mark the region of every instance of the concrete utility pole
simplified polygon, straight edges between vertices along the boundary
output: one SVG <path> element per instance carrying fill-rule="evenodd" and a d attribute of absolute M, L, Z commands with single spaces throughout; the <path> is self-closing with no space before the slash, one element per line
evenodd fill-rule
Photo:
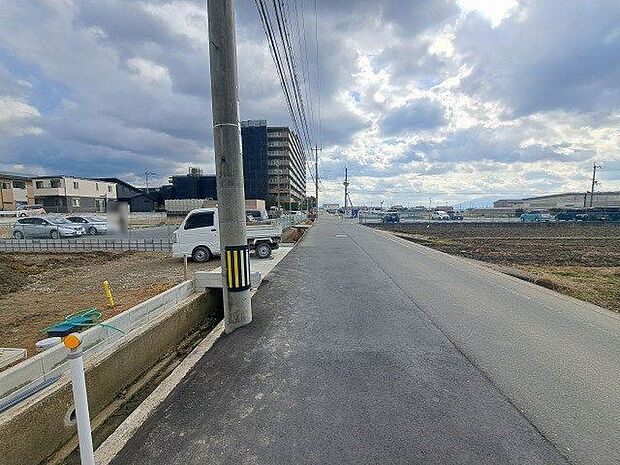
<path fill-rule="evenodd" d="M 157 173 L 147 171 L 147 172 L 143 173 L 145 174 L 146 194 L 149 194 L 149 176 L 153 176 L 157 174 Z"/>
<path fill-rule="evenodd" d="M 278 211 L 280 211 L 280 175 L 281 171 L 279 167 L 279 161 L 280 160 L 276 159 L 276 164 L 277 184 L 277 190 L 276 195 Z"/>
<path fill-rule="evenodd" d="M 247 245 L 243 167 L 239 118 L 238 93 L 238 79 L 234 4 L 234 0 L 208 0 L 207 5 L 214 145 L 218 201 L 224 308 L 225 332 L 230 333 L 236 329 L 251 322 L 252 317 L 249 276 L 249 249 Z M 235 279 L 230 278 L 235 273 Z"/>
<path fill-rule="evenodd" d="M 344 187 L 344 214 L 346 218 L 347 213 L 348 199 L 348 188 L 349 184 L 348 179 L 348 170 L 346 166 L 345 164 L 345 179 L 343 183 Z"/>
<path fill-rule="evenodd" d="M 594 197 L 595 185 L 598 183 L 596 179 L 596 175 L 597 169 L 601 168 L 601 166 L 596 164 L 594 161 L 593 166 L 593 172 L 591 188 L 590 203 L 590 207 L 593 207 L 593 201 Z"/>
<path fill-rule="evenodd" d="M 318 152 L 323 149 L 315 145 L 314 152 L 315 150 L 315 198 L 317 215 L 318 215 L 319 207 L 319 180 L 318 159 Z"/>

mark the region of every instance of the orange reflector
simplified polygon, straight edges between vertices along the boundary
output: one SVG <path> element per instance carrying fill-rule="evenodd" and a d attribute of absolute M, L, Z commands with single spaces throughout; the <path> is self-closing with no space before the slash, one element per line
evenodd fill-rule
<path fill-rule="evenodd" d="M 66 348 L 71 349 L 75 349 L 80 346 L 81 342 L 81 338 L 77 335 L 75 334 L 71 334 L 67 336 L 66 336 L 63 341 Z"/>

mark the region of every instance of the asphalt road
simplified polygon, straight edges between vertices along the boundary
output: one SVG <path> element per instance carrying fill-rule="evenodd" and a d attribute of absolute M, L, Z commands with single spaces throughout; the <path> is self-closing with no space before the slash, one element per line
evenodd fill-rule
<path fill-rule="evenodd" d="M 355 225 L 343 226 L 354 241 L 366 249 L 374 262 L 390 276 L 394 281 L 477 368 L 481 370 L 524 416 L 573 463 L 612 464 L 620 463 L 620 377 L 620 316 L 612 312 L 491 270 L 479 263 L 443 254 L 379 231 L 370 231 Z"/>
<path fill-rule="evenodd" d="M 618 464 L 620 428 L 620 319 L 610 312 L 495 272 L 475 262 L 449 256 L 352 223 L 327 217 L 309 231 L 300 244 L 278 265 L 253 299 L 255 322 L 218 341 L 122 449 L 114 463 L 192 464 L 447 463 L 553 464 L 558 463 Z"/>

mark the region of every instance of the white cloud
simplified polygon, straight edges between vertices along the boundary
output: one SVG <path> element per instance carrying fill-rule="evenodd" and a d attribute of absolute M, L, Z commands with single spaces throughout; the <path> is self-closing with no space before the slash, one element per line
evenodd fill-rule
<path fill-rule="evenodd" d="M 8 137 L 17 137 L 30 134 L 39 134 L 43 131 L 35 125 L 41 115 L 37 109 L 25 102 L 18 99 L 4 96 L 6 97 L 0 97 L 0 135 Z"/>
<path fill-rule="evenodd" d="M 167 68 L 159 65 L 149 60 L 138 58 L 133 58 L 126 61 L 129 67 L 136 75 L 138 79 L 150 84 L 163 84 L 170 85 L 171 81 L 169 72 Z"/>
<path fill-rule="evenodd" d="M 480 13 L 485 18 L 490 21 L 493 27 L 499 26 L 503 20 L 511 15 L 518 8 L 519 4 L 517 0 L 458 0 L 457 2 L 462 9 L 466 12 L 474 11 Z"/>

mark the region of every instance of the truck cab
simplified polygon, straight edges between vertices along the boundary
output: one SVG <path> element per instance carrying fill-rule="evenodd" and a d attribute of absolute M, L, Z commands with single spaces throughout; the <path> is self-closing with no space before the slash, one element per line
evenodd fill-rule
<path fill-rule="evenodd" d="M 177 230 L 174 230 L 172 252 L 174 257 L 190 257 L 197 262 L 204 262 L 215 256 L 220 256 L 220 242 L 218 208 L 202 208 L 190 211 Z M 258 258 L 268 258 L 273 250 L 278 248 L 282 234 L 282 228 L 278 221 L 253 225 L 246 225 L 247 237 L 247 243 Z"/>

